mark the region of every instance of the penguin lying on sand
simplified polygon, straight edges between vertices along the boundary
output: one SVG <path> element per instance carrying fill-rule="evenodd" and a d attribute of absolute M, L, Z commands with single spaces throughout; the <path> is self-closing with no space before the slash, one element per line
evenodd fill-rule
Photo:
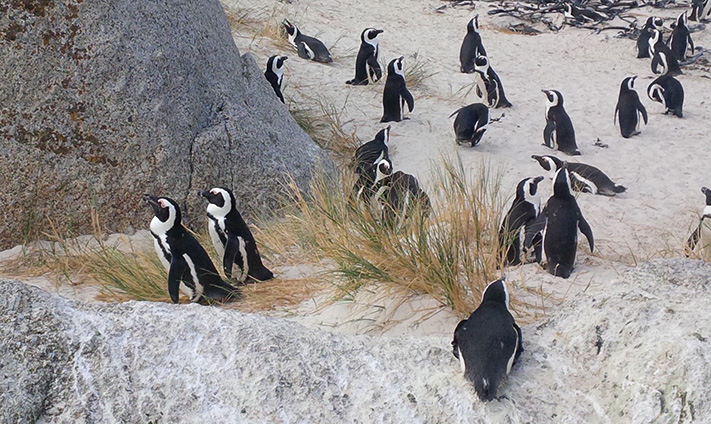
<path fill-rule="evenodd" d="M 582 163 L 567 162 L 567 167 L 570 173 L 572 189 L 576 191 L 609 196 L 613 196 L 619 193 L 625 192 L 626 188 L 613 182 L 608 176 L 599 169 L 593 166 Z M 555 176 L 556 172 L 563 167 L 564 162 L 555 156 L 549 155 L 532 155 L 532 158 L 537 161 L 543 169 L 549 171 L 551 179 Z"/>
<path fill-rule="evenodd" d="M 333 60 L 329 51 L 321 41 L 313 37 L 303 35 L 300 31 L 297 26 L 284 19 L 283 23 L 282 23 L 288 35 L 288 42 L 297 49 L 299 57 L 323 63 L 331 63 Z"/>

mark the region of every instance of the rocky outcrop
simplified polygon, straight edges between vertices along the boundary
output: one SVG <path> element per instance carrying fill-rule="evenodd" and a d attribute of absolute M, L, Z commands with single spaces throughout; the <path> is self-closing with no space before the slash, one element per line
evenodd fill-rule
<path fill-rule="evenodd" d="M 308 329 L 288 321 L 198 305 L 175 305 L 140 302 L 88 305 L 63 300 L 15 281 L 0 281 L 0 352 L 0 393 L 0 421 L 25 422 L 39 418 L 44 422 L 335 422 L 479 423 L 606 422 L 647 423 L 689 422 L 711 416 L 711 319 L 708 315 L 711 265 L 691 260 L 653 261 L 620 277 L 599 292 L 582 294 L 557 311 L 543 324 L 523 326 L 525 352 L 514 369 L 499 401 L 482 404 L 461 374 L 449 346 L 450 339 L 352 337 Z"/>
<path fill-rule="evenodd" d="M 24 235 L 37 235 L 37 224 L 48 218 L 61 227 L 84 233 L 90 230 L 89 210 L 95 206 L 110 231 L 123 231 L 129 226 L 145 227 L 151 213 L 140 208 L 140 197 L 144 191 L 171 196 L 185 206 L 188 220 L 202 216 L 203 206 L 195 191 L 218 185 L 231 186 L 246 212 L 262 212 L 271 207 L 287 174 L 304 187 L 315 163 L 323 158 L 320 150 L 292 119 L 287 109 L 276 97 L 251 56 L 241 56 L 232 39 L 225 14 L 217 0 L 136 1 L 128 0 L 0 0 L 0 187 L 0 248 L 21 240 Z"/>

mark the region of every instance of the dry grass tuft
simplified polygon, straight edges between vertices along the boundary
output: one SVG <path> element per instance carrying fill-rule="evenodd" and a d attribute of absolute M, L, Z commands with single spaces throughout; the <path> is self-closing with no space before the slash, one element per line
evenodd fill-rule
<path fill-rule="evenodd" d="M 409 88 L 421 88 L 426 80 L 439 73 L 429 70 L 427 62 L 416 58 L 408 65 L 405 71 L 405 76 L 406 86 Z"/>
<path fill-rule="evenodd" d="M 237 32 L 245 30 L 254 30 L 257 25 L 263 21 L 259 16 L 259 12 L 256 10 L 237 7 L 229 6 L 223 4 L 223 8 L 225 12 L 228 22 L 232 31 Z"/>

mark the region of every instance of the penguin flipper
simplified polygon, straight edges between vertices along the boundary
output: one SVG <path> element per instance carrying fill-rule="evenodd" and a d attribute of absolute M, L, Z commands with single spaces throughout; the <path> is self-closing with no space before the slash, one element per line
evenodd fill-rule
<path fill-rule="evenodd" d="M 616 106 L 616 107 L 613 120 L 613 125 L 617 126 L 619 111 L 619 102 Z"/>
<path fill-rule="evenodd" d="M 549 119 L 548 118 L 546 127 L 544 129 L 544 143 L 547 147 L 552 148 L 554 147 L 553 138 L 553 134 L 555 130 L 555 123 L 553 120 Z"/>
<path fill-rule="evenodd" d="M 230 233 L 227 236 L 227 240 L 225 248 L 225 252 L 223 258 L 223 269 L 227 278 L 232 280 L 232 269 L 236 258 L 237 260 L 237 266 L 242 270 L 244 266 L 244 259 L 239 250 L 240 243 L 237 237 Z"/>
<path fill-rule="evenodd" d="M 638 110 L 641 112 L 645 125 L 648 124 L 648 117 L 646 109 L 639 99 L 638 100 Z"/>
<path fill-rule="evenodd" d="M 368 74 L 369 72 L 370 79 L 374 82 L 378 81 L 382 76 L 382 70 L 379 64 L 375 55 L 371 55 L 367 60 Z"/>
<path fill-rule="evenodd" d="M 594 240 L 592 230 L 591 228 L 581 213 L 580 215 L 578 225 L 580 231 L 584 234 L 587 239 L 589 244 L 590 250 L 592 253 L 594 250 Z"/>
<path fill-rule="evenodd" d="M 513 366 L 517 363 L 519 358 L 524 350 L 522 342 L 522 332 L 519 326 L 518 326 L 514 321 L 513 326 L 516 331 L 518 335 L 518 343 L 512 365 Z"/>
<path fill-rule="evenodd" d="M 525 223 L 525 228 L 524 245 L 524 249 L 529 249 L 533 246 L 535 237 L 536 235 L 541 233 L 545 229 L 546 221 L 546 216 L 542 213 Z"/>
<path fill-rule="evenodd" d="M 406 102 L 408 106 L 409 112 L 412 112 L 414 109 L 414 99 L 412 95 L 407 88 L 403 86 L 403 88 L 401 94 L 402 97 Z"/>
<path fill-rule="evenodd" d="M 313 59 L 311 50 L 307 47 L 306 43 L 302 41 L 298 46 L 297 48 L 299 57 L 310 60 Z"/>
<path fill-rule="evenodd" d="M 659 55 L 655 54 L 652 59 L 651 65 L 651 69 L 654 74 L 659 74 L 658 70 L 657 70 L 660 63 Z"/>
<path fill-rule="evenodd" d="M 168 292 L 172 302 L 177 304 L 179 300 L 179 289 L 182 276 L 187 266 L 187 264 L 183 258 L 178 255 L 173 255 L 171 262 L 170 268 L 168 274 Z"/>

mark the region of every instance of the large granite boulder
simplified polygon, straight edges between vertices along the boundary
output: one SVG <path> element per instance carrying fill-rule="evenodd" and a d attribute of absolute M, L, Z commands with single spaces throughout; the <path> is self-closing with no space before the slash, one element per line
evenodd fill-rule
<path fill-rule="evenodd" d="M 142 192 L 171 196 L 185 206 L 188 220 L 202 217 L 203 206 L 195 191 L 221 184 L 233 188 L 243 210 L 249 213 L 263 212 L 274 205 L 274 198 L 288 174 L 304 187 L 316 161 L 323 160 L 323 153 L 292 119 L 286 107 L 278 100 L 250 55 L 241 56 L 232 39 L 228 22 L 218 0 L 135 1 L 131 0 L 0 0 L 0 201 L 0 248 L 38 233 L 37 224 L 50 217 L 59 227 L 85 232 L 90 230 L 89 209 L 95 206 L 109 230 L 121 231 L 130 226 L 146 227 L 150 213 L 139 205 Z"/>
<path fill-rule="evenodd" d="M 390 338 L 339 335 L 306 328 L 288 321 L 213 307 L 136 302 L 87 305 L 58 298 L 17 281 L 0 281 L 0 422 L 169 422 L 530 423 L 689 422 L 711 416 L 711 325 L 710 306 L 711 265 L 688 259 L 650 262 L 591 294 L 592 288 L 551 313 L 546 322 L 522 326 L 525 351 L 506 384 L 502 399 L 484 404 L 478 400 L 471 385 L 464 380 L 446 337 Z"/>

